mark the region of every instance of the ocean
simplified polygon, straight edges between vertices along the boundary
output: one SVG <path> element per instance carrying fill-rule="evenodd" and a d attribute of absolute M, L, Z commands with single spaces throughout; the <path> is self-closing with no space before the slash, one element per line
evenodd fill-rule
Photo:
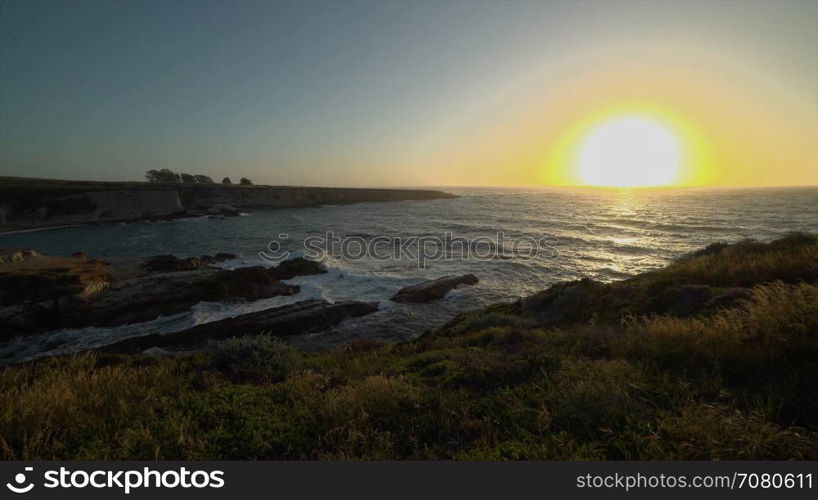
<path fill-rule="evenodd" d="M 748 237 L 768 241 L 792 231 L 818 232 L 818 188 L 692 189 L 611 190 L 607 189 L 443 189 L 461 196 L 455 199 L 377 203 L 254 211 L 243 216 L 221 219 L 200 218 L 168 221 L 86 226 L 27 232 L 0 234 L 0 247 L 32 248 L 50 256 L 81 251 L 94 258 L 117 259 L 170 253 L 180 257 L 229 252 L 239 256 L 222 267 L 274 265 L 274 259 L 307 255 L 321 260 L 330 272 L 287 281 L 301 286 L 300 294 L 237 304 L 199 303 L 190 312 L 160 318 L 146 323 L 109 328 L 88 328 L 57 331 L 14 339 L 0 345 L 0 364 L 81 350 L 137 335 L 177 331 L 198 324 L 307 299 L 380 301 L 380 310 L 372 315 L 346 321 L 329 331 L 289 338 L 298 348 L 325 349 L 359 336 L 390 342 L 409 340 L 463 312 L 529 295 L 560 281 L 587 277 L 602 281 L 617 280 L 664 265 L 682 255 L 715 242 L 734 242 Z M 388 300 L 400 288 L 442 276 L 474 273 L 480 280 L 476 286 L 461 286 L 439 301 L 423 304 L 402 304 Z M 318 255 L 320 239 L 335 239 L 335 255 Z"/>

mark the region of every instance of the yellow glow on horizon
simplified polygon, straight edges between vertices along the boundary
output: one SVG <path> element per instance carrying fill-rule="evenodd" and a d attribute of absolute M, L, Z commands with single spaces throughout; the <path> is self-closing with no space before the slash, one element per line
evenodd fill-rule
<path fill-rule="evenodd" d="M 560 185 L 613 187 L 645 187 L 706 185 L 711 177 L 712 163 L 707 145 L 693 125 L 665 110 L 646 105 L 630 104 L 610 107 L 589 115 L 568 127 L 550 151 L 545 166 L 551 174 L 549 183 Z"/>
<path fill-rule="evenodd" d="M 625 63 L 609 54 L 578 64 L 575 57 L 555 74 L 571 74 L 565 78 L 542 77 L 487 105 L 452 119 L 442 132 L 438 127 L 423 141 L 405 151 L 400 163 L 406 171 L 426 161 L 429 166 L 423 169 L 424 182 L 431 185 L 573 187 L 589 187 L 589 182 L 581 177 L 577 162 L 584 141 L 599 126 L 622 117 L 640 116 L 659 123 L 673 133 L 678 145 L 678 165 L 675 178 L 663 187 L 744 187 L 818 185 L 818 148 L 815 141 L 818 119 L 815 109 L 787 93 L 776 93 L 769 81 L 742 74 L 733 78 L 723 78 L 724 60 L 709 61 L 709 52 L 681 53 L 671 58 L 665 53 Z"/>
<path fill-rule="evenodd" d="M 674 182 L 677 176 L 680 156 L 679 142 L 674 133 L 665 125 L 653 119 L 641 116 L 622 116 L 603 123 L 595 127 L 582 141 L 577 160 L 578 175 L 585 184 L 594 186 L 629 187 L 664 186 Z"/>

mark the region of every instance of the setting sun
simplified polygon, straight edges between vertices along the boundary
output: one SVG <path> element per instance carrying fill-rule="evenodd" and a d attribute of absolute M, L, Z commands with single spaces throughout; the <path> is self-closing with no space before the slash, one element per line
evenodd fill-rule
<path fill-rule="evenodd" d="M 599 186 L 632 187 L 668 185 L 676 179 L 679 165 L 679 141 L 670 128 L 655 120 L 639 116 L 615 118 L 596 127 L 586 136 L 581 144 L 577 161 L 579 177 L 585 184 Z"/>

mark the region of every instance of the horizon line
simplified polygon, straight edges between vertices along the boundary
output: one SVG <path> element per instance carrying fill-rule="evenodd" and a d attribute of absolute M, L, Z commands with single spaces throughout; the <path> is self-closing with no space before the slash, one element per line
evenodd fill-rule
<path fill-rule="evenodd" d="M 322 188 L 369 189 L 441 189 L 445 188 L 466 189 L 552 189 L 556 188 L 575 189 L 598 189 L 624 191 L 637 190 L 682 189 L 754 189 L 777 188 L 817 188 L 818 184 L 801 184 L 759 185 L 754 184 L 742 185 L 669 185 L 643 186 L 620 186 L 586 185 L 579 184 L 573 185 L 556 184 L 552 185 L 545 184 L 539 185 L 475 185 L 465 184 L 391 185 L 358 186 L 346 185 L 321 185 L 299 184 L 268 184 L 253 184 L 249 187 L 301 187 Z M 113 183 L 154 184 L 144 180 L 100 180 L 67 178 L 10 176 L 0 175 L 0 183 L 4 180 L 34 180 L 64 182 Z M 193 183 L 154 183 L 158 185 L 169 186 L 179 184 L 197 185 Z M 218 186 L 224 185 L 219 182 L 215 182 L 211 185 Z M 248 187 L 231 184 L 235 187 Z"/>

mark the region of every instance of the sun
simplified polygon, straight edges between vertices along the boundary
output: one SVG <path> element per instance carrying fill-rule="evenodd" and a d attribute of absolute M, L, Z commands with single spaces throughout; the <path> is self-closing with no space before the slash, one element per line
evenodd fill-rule
<path fill-rule="evenodd" d="M 679 140 L 670 127 L 653 118 L 641 116 L 622 116 L 610 119 L 591 129 L 581 142 L 577 159 L 578 175 L 582 182 L 590 186 L 633 187 L 662 186 L 670 184 L 676 180 L 679 168 L 680 154 Z"/>

